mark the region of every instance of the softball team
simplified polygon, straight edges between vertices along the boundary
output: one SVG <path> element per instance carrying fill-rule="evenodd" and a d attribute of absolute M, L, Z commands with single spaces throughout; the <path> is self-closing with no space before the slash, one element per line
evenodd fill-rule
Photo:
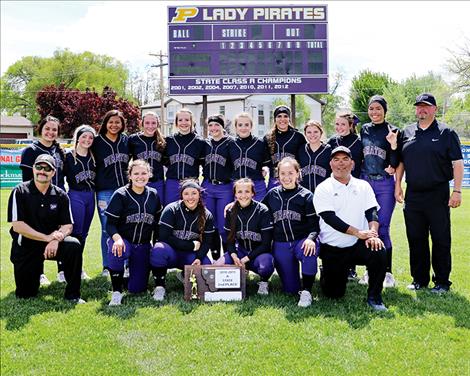
<path fill-rule="evenodd" d="M 105 114 L 97 136 L 92 126 L 82 125 L 75 130 L 73 147 L 65 156 L 56 141 L 60 121 L 50 116 L 42 120 L 39 126 L 40 139 L 23 151 L 21 167 L 24 179 L 29 180 L 33 161 L 38 155 L 44 153 L 54 156 L 57 165 L 56 184 L 63 187 L 63 176 L 66 175 L 74 223 L 73 235 L 79 239 L 84 248 L 93 215 L 96 195 L 98 212 L 102 229 L 101 244 L 104 275 L 109 270 L 113 291 L 109 305 L 121 305 L 125 287 L 124 264 L 128 262 L 130 274 L 127 290 L 133 294 L 147 291 L 149 274 L 152 269 L 154 282 L 153 299 L 161 302 L 166 296 L 166 271 L 171 268 L 184 269 L 185 265 L 211 264 L 209 249 L 216 265 L 233 264 L 244 267 L 259 275 L 258 295 L 269 294 L 269 280 L 276 269 L 285 293 L 301 295 L 297 306 L 308 307 L 312 302 L 311 292 L 317 271 L 319 220 L 313 204 L 313 195 L 318 185 L 331 176 L 330 155 L 333 147 L 346 146 L 351 152 L 354 162 L 353 176 L 360 176 L 372 186 L 381 208 L 379 212 L 380 234 L 389 255 L 387 276 L 391 276 L 390 287 L 395 284 L 391 270 L 390 220 L 393 209 L 394 169 L 398 165 L 397 146 L 397 129 L 386 122 L 387 103 L 383 97 L 373 96 L 368 104 L 371 122 L 362 126 L 360 138 L 356 133 L 354 115 L 348 112 L 338 113 L 335 122 L 336 135 L 324 144 L 324 130 L 319 122 L 312 120 L 305 122 L 303 135 L 291 126 L 291 109 L 283 105 L 274 108 L 273 127 L 262 140 L 252 135 L 253 121 L 248 113 L 241 113 L 234 118 L 235 138 L 227 136 L 225 118 L 220 113 L 206 118 L 209 138 L 204 140 L 196 134 L 193 114 L 185 107 L 177 112 L 175 118 L 176 133 L 165 138 L 161 135 L 159 117 L 154 113 L 146 113 L 142 119 L 142 131 L 127 137 L 124 133 L 126 121 L 122 113 L 114 109 Z M 225 254 L 219 253 L 221 238 Z M 269 170 L 268 185 L 265 177 Z M 200 170 L 203 178 L 199 184 Z"/>

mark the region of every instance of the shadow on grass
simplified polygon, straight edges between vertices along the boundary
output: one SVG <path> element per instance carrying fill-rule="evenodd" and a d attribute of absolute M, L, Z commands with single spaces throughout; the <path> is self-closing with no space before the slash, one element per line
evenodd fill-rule
<path fill-rule="evenodd" d="M 393 319 L 397 314 L 410 317 L 416 317 L 428 314 L 437 314 L 452 317 L 455 322 L 455 326 L 470 329 L 470 304 L 466 298 L 455 292 L 439 296 L 426 291 L 414 292 L 402 291 L 396 288 L 384 290 L 384 301 L 389 308 L 389 312 L 381 313 L 373 312 L 366 304 L 366 287 L 350 282 L 344 298 L 336 300 L 325 298 L 321 294 L 318 282 L 315 283 L 313 290 L 314 301 L 310 307 L 302 308 L 297 306 L 299 296 L 282 294 L 279 277 L 273 276 L 270 285 L 270 294 L 266 296 L 257 296 L 257 279 L 247 281 L 247 298 L 242 302 L 226 303 L 234 306 L 235 312 L 241 316 L 253 316 L 258 309 L 273 308 L 284 312 L 286 319 L 292 322 L 300 322 L 311 317 L 330 318 L 347 322 L 350 327 L 356 329 L 364 328 L 373 320 L 377 318 Z M 96 301 L 101 303 L 97 313 L 125 320 L 133 318 L 140 308 L 147 307 L 159 308 L 167 306 L 174 307 L 184 314 L 190 314 L 202 304 L 197 301 L 187 302 L 183 300 L 183 286 L 177 279 L 175 273 L 169 273 L 167 280 L 167 295 L 164 301 L 160 303 L 153 300 L 150 291 L 140 294 L 126 294 L 121 306 L 108 307 L 110 297 L 109 290 L 111 286 L 109 280 L 100 276 L 82 283 L 82 297 L 89 302 Z M 18 330 L 25 326 L 32 316 L 48 312 L 67 312 L 76 307 L 62 298 L 64 286 L 54 281 L 49 287 L 41 287 L 37 298 L 29 299 L 16 299 L 13 291 L 0 301 L 0 318 L 6 322 L 6 330 Z"/>
<path fill-rule="evenodd" d="M 38 296 L 34 298 L 24 299 L 17 299 L 13 291 L 0 300 L 0 318 L 7 321 L 5 327 L 8 330 L 18 330 L 27 325 L 32 316 L 49 312 L 67 312 L 75 308 L 76 305 L 63 299 L 64 285 L 54 281 L 51 285 L 44 287 L 40 287 Z M 103 298 L 107 295 L 108 283 L 104 277 L 97 277 L 82 283 L 81 293 L 82 298 L 86 300 Z"/>

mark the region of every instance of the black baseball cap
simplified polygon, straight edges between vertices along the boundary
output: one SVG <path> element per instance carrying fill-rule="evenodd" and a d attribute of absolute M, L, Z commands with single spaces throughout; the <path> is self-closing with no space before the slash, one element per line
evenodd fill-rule
<path fill-rule="evenodd" d="M 343 153 L 347 155 L 348 155 L 348 157 L 352 159 L 352 155 L 350 149 L 344 146 L 339 146 L 335 148 L 331 151 L 330 160 L 333 159 L 334 156 L 339 153 Z"/>
<path fill-rule="evenodd" d="M 34 165 L 41 163 L 44 163 L 48 165 L 55 170 L 56 170 L 56 165 L 55 160 L 51 155 L 47 154 L 40 154 L 36 159 L 34 163 Z"/>
<path fill-rule="evenodd" d="M 290 118 L 291 113 L 291 109 L 287 106 L 283 105 L 279 105 L 274 109 L 274 113 L 273 114 L 275 119 L 279 114 L 283 113 L 287 114 Z"/>
<path fill-rule="evenodd" d="M 424 94 L 421 94 L 416 97 L 416 102 L 413 104 L 416 106 L 420 104 L 424 104 L 432 106 L 437 106 L 435 98 L 432 94 L 426 93 L 422 93 Z"/>

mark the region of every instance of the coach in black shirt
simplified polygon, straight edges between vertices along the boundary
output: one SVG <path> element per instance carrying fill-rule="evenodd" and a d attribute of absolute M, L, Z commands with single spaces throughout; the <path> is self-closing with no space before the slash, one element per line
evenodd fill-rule
<path fill-rule="evenodd" d="M 412 290 L 418 290 L 429 285 L 431 261 L 429 242 L 429 233 L 432 240 L 432 257 L 433 279 L 435 286 L 431 291 L 437 293 L 443 293 L 448 291 L 451 284 L 449 277 L 451 269 L 451 253 L 450 208 L 455 208 L 461 205 L 461 188 L 464 168 L 459 138 L 454 131 L 435 119 L 436 109 L 436 101 L 433 95 L 425 93 L 418 96 L 415 103 L 418 122 L 407 126 L 400 135 L 399 146 L 401 162 L 397 170 L 395 196 L 398 202 L 403 202 L 403 192 L 401 186 L 401 181 L 405 171 L 407 188 L 404 200 L 404 213 L 406 229 L 410 252 L 410 266 L 413 282 L 407 287 Z M 449 182 L 454 179 L 453 193 L 449 196 Z"/>
<path fill-rule="evenodd" d="M 65 192 L 60 188 L 50 183 L 56 171 L 56 165 L 53 157 L 44 153 L 37 157 L 33 166 L 33 179 L 19 184 L 11 193 L 8 205 L 8 222 L 12 223 L 11 233 L 12 237 L 11 260 L 14 265 L 14 274 L 16 286 L 16 297 L 21 298 L 35 297 L 39 289 L 39 277 L 42 271 L 43 262 L 50 259 L 57 260 L 62 264 L 67 283 L 65 291 L 65 298 L 75 303 L 85 303 L 80 297 L 80 280 L 82 264 L 81 246 L 78 240 L 69 236 L 73 229 L 69 200 Z"/>

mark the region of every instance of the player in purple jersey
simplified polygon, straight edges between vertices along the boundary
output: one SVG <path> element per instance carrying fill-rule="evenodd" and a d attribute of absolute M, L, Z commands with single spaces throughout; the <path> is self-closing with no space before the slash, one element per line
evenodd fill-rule
<path fill-rule="evenodd" d="M 103 267 L 103 276 L 109 276 L 108 265 L 108 252 L 107 241 L 109 237 L 106 231 L 106 224 L 107 218 L 105 211 L 108 205 L 112 195 L 116 189 L 126 184 L 127 180 L 126 173 L 129 159 L 128 140 L 127 136 L 123 134 L 126 123 L 124 116 L 119 110 L 109 110 L 104 117 L 98 135 L 94 141 L 92 149 L 96 162 L 96 178 L 95 182 L 96 186 L 97 206 L 102 229 L 101 238 L 101 247 Z"/>
<path fill-rule="evenodd" d="M 384 97 L 379 95 L 375 95 L 369 99 L 368 110 L 368 114 L 371 122 L 363 125 L 360 132 L 364 157 L 362 165 L 361 178 L 369 183 L 374 191 L 378 203 L 381 209 L 378 211 L 379 227 L 379 236 L 385 246 L 387 254 L 387 268 L 383 286 L 387 288 L 394 287 L 396 283 L 392 273 L 392 244 L 390 236 L 390 225 L 395 203 L 394 191 L 395 183 L 394 177 L 395 169 L 399 163 L 397 145 L 398 128 L 391 125 L 384 119 L 387 112 L 387 103 Z M 367 271 L 358 283 L 364 284 L 368 284 L 368 274 Z"/>
<path fill-rule="evenodd" d="M 22 171 L 22 181 L 30 181 L 33 177 L 33 166 L 37 157 L 42 154 L 49 154 L 54 158 L 56 166 L 56 171 L 51 183 L 64 189 L 64 175 L 63 170 L 65 157 L 64 152 L 57 141 L 60 130 L 60 123 L 58 119 L 52 116 L 46 116 L 39 122 L 38 129 L 39 139 L 33 142 L 33 144 L 27 147 L 22 151 L 20 167 Z M 48 286 L 50 282 L 43 270 L 40 276 L 40 285 Z M 57 277 L 60 282 L 63 278 L 63 269 L 59 263 Z"/>
<path fill-rule="evenodd" d="M 178 111 L 175 116 L 175 126 L 178 132 L 173 135 L 166 137 L 166 156 L 168 159 L 168 169 L 166 175 L 165 205 L 177 201 L 179 197 L 180 186 L 180 182 L 187 178 L 198 179 L 200 174 L 199 170 L 204 160 L 205 141 L 195 133 L 194 127 L 195 125 L 192 112 L 188 109 L 183 108 Z"/>
<path fill-rule="evenodd" d="M 265 178 L 267 167 L 271 164 L 268 147 L 266 142 L 252 135 L 253 122 L 251 116 L 247 113 L 241 113 L 235 117 L 234 122 L 237 136 L 234 142 L 229 146 L 229 153 L 234 165 L 232 180 L 234 181 L 241 178 L 249 178 L 254 181 L 256 194 L 255 199 L 261 201 L 267 192 Z"/>
<path fill-rule="evenodd" d="M 84 249 L 91 223 L 94 215 L 95 205 L 95 188 L 96 166 L 93 154 L 90 150 L 97 132 L 89 125 L 81 125 L 74 131 L 74 148 L 66 153 L 64 169 L 69 190 L 68 193 L 74 223 L 72 235 L 78 239 Z M 81 279 L 90 279 L 83 269 Z M 65 282 L 65 278 L 62 272 L 60 282 Z"/>
<path fill-rule="evenodd" d="M 313 193 L 315 191 L 315 187 L 331 175 L 331 168 L 329 163 L 331 150 L 331 146 L 322 142 L 322 137 L 324 133 L 322 125 L 318 122 L 314 120 L 308 120 L 304 127 L 304 132 L 308 143 L 299 149 L 297 153 L 297 159 L 301 168 L 301 180 L 300 184 L 304 187 L 308 189 Z"/>
<path fill-rule="evenodd" d="M 128 261 L 130 275 L 128 285 L 129 293 L 140 293 L 146 291 L 147 287 L 150 268 L 150 251 L 152 247 L 151 241 L 156 239 L 158 234 L 157 224 L 161 210 L 160 200 L 155 189 L 147 186 L 151 173 L 150 165 L 146 161 L 140 160 L 132 160 L 129 165 L 128 173 L 129 177 L 129 184 L 115 191 L 106 210 L 107 219 L 107 231 L 111 237 L 108 242 L 109 266 L 113 291 L 109 305 L 120 305 L 123 297 L 124 273 L 124 262 Z"/>
<path fill-rule="evenodd" d="M 318 218 L 314 209 L 312 192 L 299 185 L 300 167 L 297 161 L 289 156 L 281 160 L 278 165 L 279 180 L 281 185 L 271 189 L 262 201 L 273 212 L 274 228 L 274 236 L 273 251 L 275 266 L 281 280 L 284 291 L 288 293 L 300 293 L 300 299 L 298 303 L 299 307 L 307 307 L 311 305 L 312 299 L 311 290 L 314 282 L 317 269 L 316 240 L 319 230 Z M 299 273 L 299 262 L 301 267 L 302 279 L 301 283 Z"/>
<path fill-rule="evenodd" d="M 226 233 L 224 227 L 224 209 L 227 204 L 233 200 L 233 189 L 231 179 L 233 167 L 229 152 L 229 146 L 234 140 L 225 133 L 225 119 L 221 114 L 209 116 L 207 120 L 208 129 L 210 137 L 206 140 L 205 153 L 205 159 L 203 169 L 203 173 L 204 179 L 202 183 L 204 201 L 208 210 L 212 213 L 217 232 L 213 236 L 214 244 L 211 248 L 211 250 L 213 260 L 217 260 L 220 256 L 220 237 L 222 240 L 222 244 L 226 244 Z"/>
<path fill-rule="evenodd" d="M 268 146 L 272 162 L 270 170 L 270 176 L 268 186 L 268 191 L 279 183 L 276 177 L 276 170 L 278 163 L 282 158 L 287 157 L 295 158 L 299 149 L 306 143 L 305 137 L 296 129 L 291 126 L 291 110 L 288 106 L 280 105 L 274 109 L 273 114 L 274 120 L 272 128 L 264 138 L 264 140 Z"/>
<path fill-rule="evenodd" d="M 233 190 L 236 201 L 226 215 L 225 228 L 228 234 L 227 239 L 227 253 L 215 263 L 216 265 L 225 264 L 234 264 L 252 271 L 260 276 L 261 280 L 259 283 L 258 294 L 263 295 L 268 295 L 269 291 L 268 286 L 268 281 L 274 271 L 274 260 L 272 254 L 272 246 L 273 226 L 272 215 L 266 205 L 253 200 L 255 194 L 254 185 L 251 179 L 245 178 L 235 181 Z"/>
<path fill-rule="evenodd" d="M 149 163 L 152 170 L 152 176 L 149 181 L 148 186 L 156 189 L 161 199 L 163 200 L 165 193 L 163 158 L 166 146 L 166 142 L 160 130 L 160 121 L 158 115 L 153 112 L 147 112 L 142 117 L 142 131 L 138 133 L 129 136 L 128 142 L 130 157 L 135 160 L 140 159 L 145 160 Z"/>
<path fill-rule="evenodd" d="M 212 215 L 206 208 L 201 198 L 201 187 L 196 180 L 188 179 L 182 183 L 180 194 L 181 199 L 166 206 L 162 213 L 159 224 L 159 240 L 151 251 L 150 261 L 156 285 L 152 298 L 157 301 L 162 301 L 165 296 L 165 281 L 168 268 L 184 269 L 184 265 L 191 265 L 212 264 L 207 255 L 214 231 L 214 227 Z"/>

